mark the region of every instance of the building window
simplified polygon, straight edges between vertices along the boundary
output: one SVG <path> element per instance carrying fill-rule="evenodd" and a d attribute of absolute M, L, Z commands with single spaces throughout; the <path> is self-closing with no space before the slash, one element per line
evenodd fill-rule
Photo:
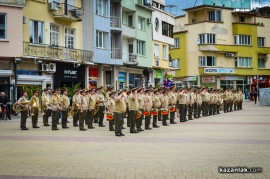
<path fill-rule="evenodd" d="M 133 15 L 128 15 L 128 27 L 133 27 Z"/>
<path fill-rule="evenodd" d="M 165 10 L 165 6 L 160 4 L 160 9 L 164 11 Z"/>
<path fill-rule="evenodd" d="M 111 71 L 106 71 L 106 86 L 111 86 L 112 84 L 112 78 L 111 80 L 112 75 Z"/>
<path fill-rule="evenodd" d="M 167 46 L 168 45 L 162 45 L 162 53 L 163 51 L 162 55 L 162 59 L 167 60 L 168 59 Z"/>
<path fill-rule="evenodd" d="M 143 41 L 137 40 L 137 54 L 144 55 L 145 55 L 145 41 Z"/>
<path fill-rule="evenodd" d="M 43 43 L 44 35 L 44 22 L 36 21 L 32 20 L 31 19 L 29 23 L 30 25 L 30 43 L 41 44 Z"/>
<path fill-rule="evenodd" d="M 96 14 L 102 16 L 107 17 L 108 15 L 108 11 L 107 13 L 108 9 L 108 1 L 106 0 L 97 0 L 96 3 Z"/>
<path fill-rule="evenodd" d="M 75 47 L 75 39 L 76 41 L 75 36 L 75 29 L 69 28 L 65 28 L 65 47 L 72 49 L 76 48 Z"/>
<path fill-rule="evenodd" d="M 176 69 L 180 69 L 180 60 L 178 59 L 171 59 L 169 63 L 169 66 Z"/>
<path fill-rule="evenodd" d="M 144 31 L 145 29 L 145 18 L 142 17 L 138 17 L 138 29 Z"/>
<path fill-rule="evenodd" d="M 179 48 L 179 38 L 174 38 L 174 48 Z"/>
<path fill-rule="evenodd" d="M 216 42 L 216 35 L 214 34 L 199 34 L 200 44 L 215 44 Z"/>
<path fill-rule="evenodd" d="M 158 3 L 154 1 L 153 2 L 153 7 L 159 8 L 158 7 Z"/>
<path fill-rule="evenodd" d="M 159 58 L 159 44 L 154 44 L 154 56 L 155 58 Z"/>
<path fill-rule="evenodd" d="M 6 39 L 7 37 L 6 38 L 7 34 L 6 36 L 7 30 L 7 15 L 2 13 L 0 13 L 0 39 Z"/>
<path fill-rule="evenodd" d="M 162 35 L 173 38 L 173 25 L 170 24 L 163 21 L 162 22 Z"/>
<path fill-rule="evenodd" d="M 245 22 L 245 17 L 241 16 L 239 18 L 239 22 Z"/>
<path fill-rule="evenodd" d="M 199 59 L 199 63 L 200 67 L 212 67 L 216 66 L 216 58 L 213 56 L 200 56 Z"/>
<path fill-rule="evenodd" d="M 247 68 L 251 67 L 251 63 L 252 59 L 249 57 L 238 57 L 237 59 L 236 57 L 235 66 L 238 67 L 247 67 Z"/>
<path fill-rule="evenodd" d="M 265 58 L 259 58 L 258 61 L 258 68 L 266 68 L 266 62 Z"/>
<path fill-rule="evenodd" d="M 265 38 L 263 37 L 258 37 L 258 47 L 265 47 Z"/>
<path fill-rule="evenodd" d="M 60 46 L 60 27 L 56 25 L 52 24 L 50 26 L 50 45 L 55 46 Z"/>
<path fill-rule="evenodd" d="M 96 32 L 96 47 L 106 49 L 108 49 L 108 34 L 107 32 L 97 31 Z"/>
<path fill-rule="evenodd" d="M 251 45 L 251 36 L 247 35 L 235 35 L 234 37 L 235 45 Z"/>
<path fill-rule="evenodd" d="M 208 14 L 208 20 L 211 21 L 220 22 L 221 20 L 221 11 L 219 10 L 215 10 L 213 11 L 209 11 Z"/>

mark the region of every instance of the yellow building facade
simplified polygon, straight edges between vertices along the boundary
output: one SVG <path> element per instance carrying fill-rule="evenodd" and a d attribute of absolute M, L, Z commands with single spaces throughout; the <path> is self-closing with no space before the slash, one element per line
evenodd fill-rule
<path fill-rule="evenodd" d="M 175 79 L 176 85 L 186 87 L 203 86 L 213 88 L 242 88 L 246 92 L 258 88 L 269 87 L 270 64 L 269 60 L 270 48 L 270 34 L 267 32 L 270 27 L 270 18 L 245 12 L 237 12 L 230 8 L 203 5 L 191 8 L 185 10 L 186 14 L 182 16 L 176 17 L 175 21 L 174 36 L 180 39 L 180 49 L 175 48 L 170 50 L 171 59 L 180 59 L 180 70 L 176 71 Z"/>
<path fill-rule="evenodd" d="M 17 72 L 18 86 L 22 85 L 32 85 L 39 86 L 43 88 L 47 87 L 52 88 L 65 87 L 70 87 L 79 82 L 83 88 L 87 84 L 85 79 L 88 74 L 86 70 L 87 65 L 93 64 L 92 61 L 93 52 L 83 50 L 82 43 L 82 24 L 83 8 L 80 0 L 56 0 L 52 1 L 44 0 L 27 0 L 23 12 L 23 55 L 21 60 L 17 64 Z"/>

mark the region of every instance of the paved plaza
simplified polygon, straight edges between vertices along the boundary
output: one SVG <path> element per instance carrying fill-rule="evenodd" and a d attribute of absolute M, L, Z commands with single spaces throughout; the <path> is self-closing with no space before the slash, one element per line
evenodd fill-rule
<path fill-rule="evenodd" d="M 138 134 L 129 134 L 128 129 L 124 129 L 125 137 L 116 137 L 113 132 L 108 131 L 108 122 L 105 128 L 100 128 L 96 125 L 94 130 L 80 131 L 69 123 L 70 129 L 61 129 L 58 131 L 52 131 L 50 127 L 43 127 L 41 117 L 39 121 L 40 130 L 31 128 L 30 118 L 27 119 L 27 126 L 31 130 L 22 132 L 19 128 L 19 117 L 16 117 L 10 121 L 0 121 L 0 179 L 8 179 L 31 178 L 35 179 L 52 178 L 61 178 L 126 179 L 177 179 L 188 178 L 193 179 L 212 178 L 270 178 L 270 107 L 261 107 L 250 102 L 245 102 L 243 106 L 244 110 L 227 113 L 198 119 L 184 123 L 180 123 L 178 118 L 178 125 L 162 126 L 158 129 L 154 129 L 150 131 L 145 131 Z M 231 167 L 245 166 L 248 167 L 262 167 L 264 172 L 253 174 L 222 174 L 218 173 L 218 166 Z"/>

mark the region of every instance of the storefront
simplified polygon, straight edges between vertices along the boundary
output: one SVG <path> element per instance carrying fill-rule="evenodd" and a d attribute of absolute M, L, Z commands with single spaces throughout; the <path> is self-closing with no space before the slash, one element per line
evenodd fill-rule
<path fill-rule="evenodd" d="M 248 75 L 247 80 L 250 85 L 249 86 L 249 90 L 250 92 L 254 90 L 257 91 L 259 91 L 260 88 L 269 88 L 270 86 L 270 78 L 269 76 L 265 76 L 257 75 L 255 76 L 249 76 Z"/>
<path fill-rule="evenodd" d="M 89 88 L 97 88 L 98 86 L 98 77 L 99 71 L 97 67 L 89 67 Z"/>
<path fill-rule="evenodd" d="M 142 87 L 142 76 L 143 75 L 139 74 L 130 73 L 129 76 L 129 88 L 138 87 Z"/>
<path fill-rule="evenodd" d="M 216 76 L 203 76 L 202 75 L 201 80 L 202 87 L 209 87 L 207 88 L 212 89 L 216 88 Z"/>
<path fill-rule="evenodd" d="M 12 70 L 0 70 L 0 92 L 4 92 L 10 101 L 14 101 L 15 99 L 14 83 L 12 83 L 12 81 L 11 77 L 13 73 L 12 74 Z"/>
<path fill-rule="evenodd" d="M 176 88 L 194 88 L 198 86 L 198 77 L 196 76 L 190 76 L 192 77 L 188 77 L 177 79 L 175 77 L 174 82 L 176 86 Z"/>
<path fill-rule="evenodd" d="M 156 69 L 155 72 L 155 78 L 154 79 L 155 87 L 162 87 L 163 83 L 162 78 L 163 80 L 163 73 L 161 69 Z"/>
<path fill-rule="evenodd" d="M 74 64 L 64 63 L 56 63 L 56 71 L 54 74 L 54 88 L 68 87 L 72 87 L 77 84 L 80 83 L 81 88 L 84 88 L 85 84 L 85 67 L 84 65 L 76 66 Z"/>
<path fill-rule="evenodd" d="M 119 70 L 119 72 L 115 75 L 118 75 L 118 77 L 116 77 L 117 82 L 119 86 L 117 89 L 122 89 L 128 87 L 128 88 L 139 87 L 143 87 L 144 80 L 143 69 L 139 69 L 127 68 L 120 67 Z"/>

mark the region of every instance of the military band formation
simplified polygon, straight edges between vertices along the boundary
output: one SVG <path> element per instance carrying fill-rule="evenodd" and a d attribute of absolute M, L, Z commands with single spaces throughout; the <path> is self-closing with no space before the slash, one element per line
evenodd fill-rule
<path fill-rule="evenodd" d="M 241 89 L 235 90 L 231 89 L 219 90 L 211 90 L 207 88 L 183 88 L 176 90 L 175 86 L 172 86 L 168 89 L 148 89 L 138 88 L 126 89 L 115 92 L 111 86 L 106 91 L 101 87 L 94 89 L 74 90 L 75 94 L 72 98 L 72 106 L 70 102 L 67 89 L 59 89 L 51 91 L 47 89 L 44 90 L 40 100 L 38 96 L 38 91 L 34 91 L 33 96 L 30 101 L 26 99 L 28 95 L 26 91 L 23 92 L 22 97 L 14 104 L 13 109 L 21 112 L 21 130 L 30 130 L 26 127 L 26 123 L 29 107 L 31 115 L 33 128 L 38 128 L 38 116 L 40 112 L 43 114 L 43 126 L 49 126 L 49 116 L 52 115 L 51 130 L 59 130 L 57 125 L 61 123 L 63 129 L 68 129 L 68 118 L 73 118 L 73 126 L 78 128 L 82 131 L 89 129 L 94 129 L 93 123 L 98 123 L 98 127 L 106 127 L 103 123 L 104 118 L 109 121 L 109 131 L 115 131 L 115 136 L 125 136 L 122 131 L 124 128 L 124 118 L 127 118 L 127 125 L 130 129 L 130 133 L 138 133 L 142 131 L 143 119 L 145 130 L 150 130 L 153 128 L 159 128 L 157 122 L 161 120 L 164 127 L 169 125 L 167 121 L 171 124 L 178 124 L 174 121 L 179 118 L 180 122 L 184 122 L 195 119 L 212 115 L 218 115 L 222 109 L 225 113 L 238 110 L 242 110 L 243 95 Z M 150 127 L 152 118 L 152 128 Z"/>

